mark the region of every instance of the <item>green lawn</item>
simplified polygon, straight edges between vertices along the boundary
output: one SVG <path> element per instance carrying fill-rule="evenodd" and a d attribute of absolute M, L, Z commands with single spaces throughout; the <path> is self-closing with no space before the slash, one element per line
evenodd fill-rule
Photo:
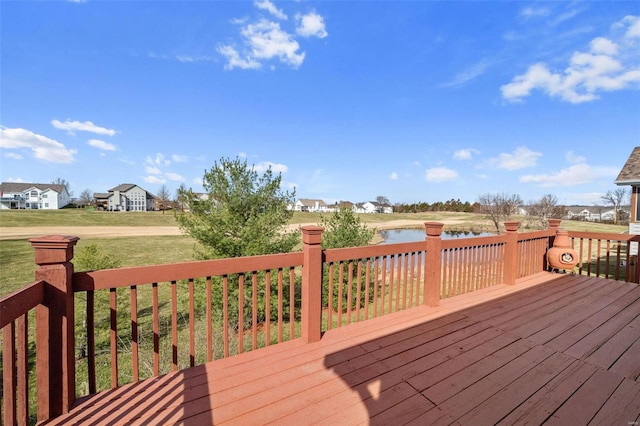
<path fill-rule="evenodd" d="M 173 212 L 168 211 L 163 214 L 159 212 L 114 212 L 94 211 L 82 209 L 63 209 L 59 210 L 0 210 L 0 227 L 44 226 L 169 226 L 176 225 Z"/>

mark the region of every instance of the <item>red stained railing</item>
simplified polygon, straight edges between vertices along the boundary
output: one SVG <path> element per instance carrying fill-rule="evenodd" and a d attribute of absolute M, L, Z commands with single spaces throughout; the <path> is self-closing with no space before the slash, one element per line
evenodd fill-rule
<path fill-rule="evenodd" d="M 108 361 L 111 368 L 111 387 L 188 367 L 297 337 L 294 323 L 299 322 L 300 302 L 300 279 L 296 279 L 295 269 L 302 265 L 302 253 L 283 254 L 105 270 L 73 274 L 74 292 L 86 294 L 86 333 L 88 386 L 90 394 L 104 388 L 97 383 L 96 364 L 105 348 L 96 349 L 96 335 L 109 333 Z M 214 337 L 214 315 L 223 319 L 218 335 Z M 98 295 L 108 292 L 108 300 L 103 296 L 103 306 L 97 306 L 95 300 Z M 162 359 L 171 359 L 171 365 L 161 365 Z"/>
<path fill-rule="evenodd" d="M 579 263 L 576 268 L 576 273 L 583 275 L 594 276 L 619 280 L 637 282 L 636 268 L 637 256 L 632 256 L 632 244 L 638 244 L 640 237 L 636 235 L 581 232 L 570 231 L 569 235 L 574 249 L 578 255 Z"/>
<path fill-rule="evenodd" d="M 28 424 L 30 418 L 34 413 L 30 413 L 29 382 L 29 364 L 33 351 L 29 351 L 30 343 L 35 343 L 32 330 L 30 339 L 30 325 L 29 316 L 34 313 L 35 309 L 44 302 L 44 281 L 38 281 L 0 299 L 0 329 L 2 329 L 2 363 L 3 381 L 2 385 L 3 393 L 3 424 L 9 425 L 16 424 Z"/>

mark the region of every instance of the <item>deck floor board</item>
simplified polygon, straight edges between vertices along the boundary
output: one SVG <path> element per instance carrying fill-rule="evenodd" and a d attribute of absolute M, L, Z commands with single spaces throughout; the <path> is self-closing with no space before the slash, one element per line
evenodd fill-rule
<path fill-rule="evenodd" d="M 630 424 L 640 419 L 640 287 L 634 284 L 577 275 L 543 273 L 522 279 L 514 286 L 497 286 L 442 300 L 438 307 L 417 307 L 327 331 L 319 342 L 307 344 L 298 339 L 82 398 L 70 413 L 53 420 L 50 424 L 216 424 L 247 425 L 280 424 L 400 425 L 581 424 Z"/>

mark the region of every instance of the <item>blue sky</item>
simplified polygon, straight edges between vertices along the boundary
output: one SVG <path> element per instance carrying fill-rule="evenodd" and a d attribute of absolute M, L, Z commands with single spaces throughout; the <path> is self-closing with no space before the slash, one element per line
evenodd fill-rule
<path fill-rule="evenodd" d="M 386 196 L 392 203 L 457 199 L 474 202 L 480 194 L 500 192 L 519 194 L 525 202 L 553 193 L 561 203 L 593 205 L 609 189 L 634 146 L 640 145 L 640 2 L 372 1 L 281 2 L 263 1 L 117 1 L 55 2 L 4 1 L 1 6 L 0 180 L 44 183 L 66 178 L 76 196 L 85 189 L 101 193 L 121 183 L 134 183 L 155 194 L 164 183 L 173 194 L 181 182 L 199 192 L 203 175 L 219 158 L 242 156 L 260 171 L 269 166 L 282 175 L 285 188 L 296 188 L 297 197 L 358 202 Z"/>

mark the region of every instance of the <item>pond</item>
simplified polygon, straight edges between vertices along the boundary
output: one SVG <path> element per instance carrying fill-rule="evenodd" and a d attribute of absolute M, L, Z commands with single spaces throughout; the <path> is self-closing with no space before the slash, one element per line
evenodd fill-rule
<path fill-rule="evenodd" d="M 424 241 L 426 236 L 424 229 L 392 229 L 388 230 L 383 230 L 377 231 L 384 240 L 381 244 L 389 244 L 411 242 Z M 495 234 L 485 232 L 465 231 L 447 231 L 442 233 L 442 239 L 450 239 L 465 238 L 485 236 L 491 236 Z"/>

